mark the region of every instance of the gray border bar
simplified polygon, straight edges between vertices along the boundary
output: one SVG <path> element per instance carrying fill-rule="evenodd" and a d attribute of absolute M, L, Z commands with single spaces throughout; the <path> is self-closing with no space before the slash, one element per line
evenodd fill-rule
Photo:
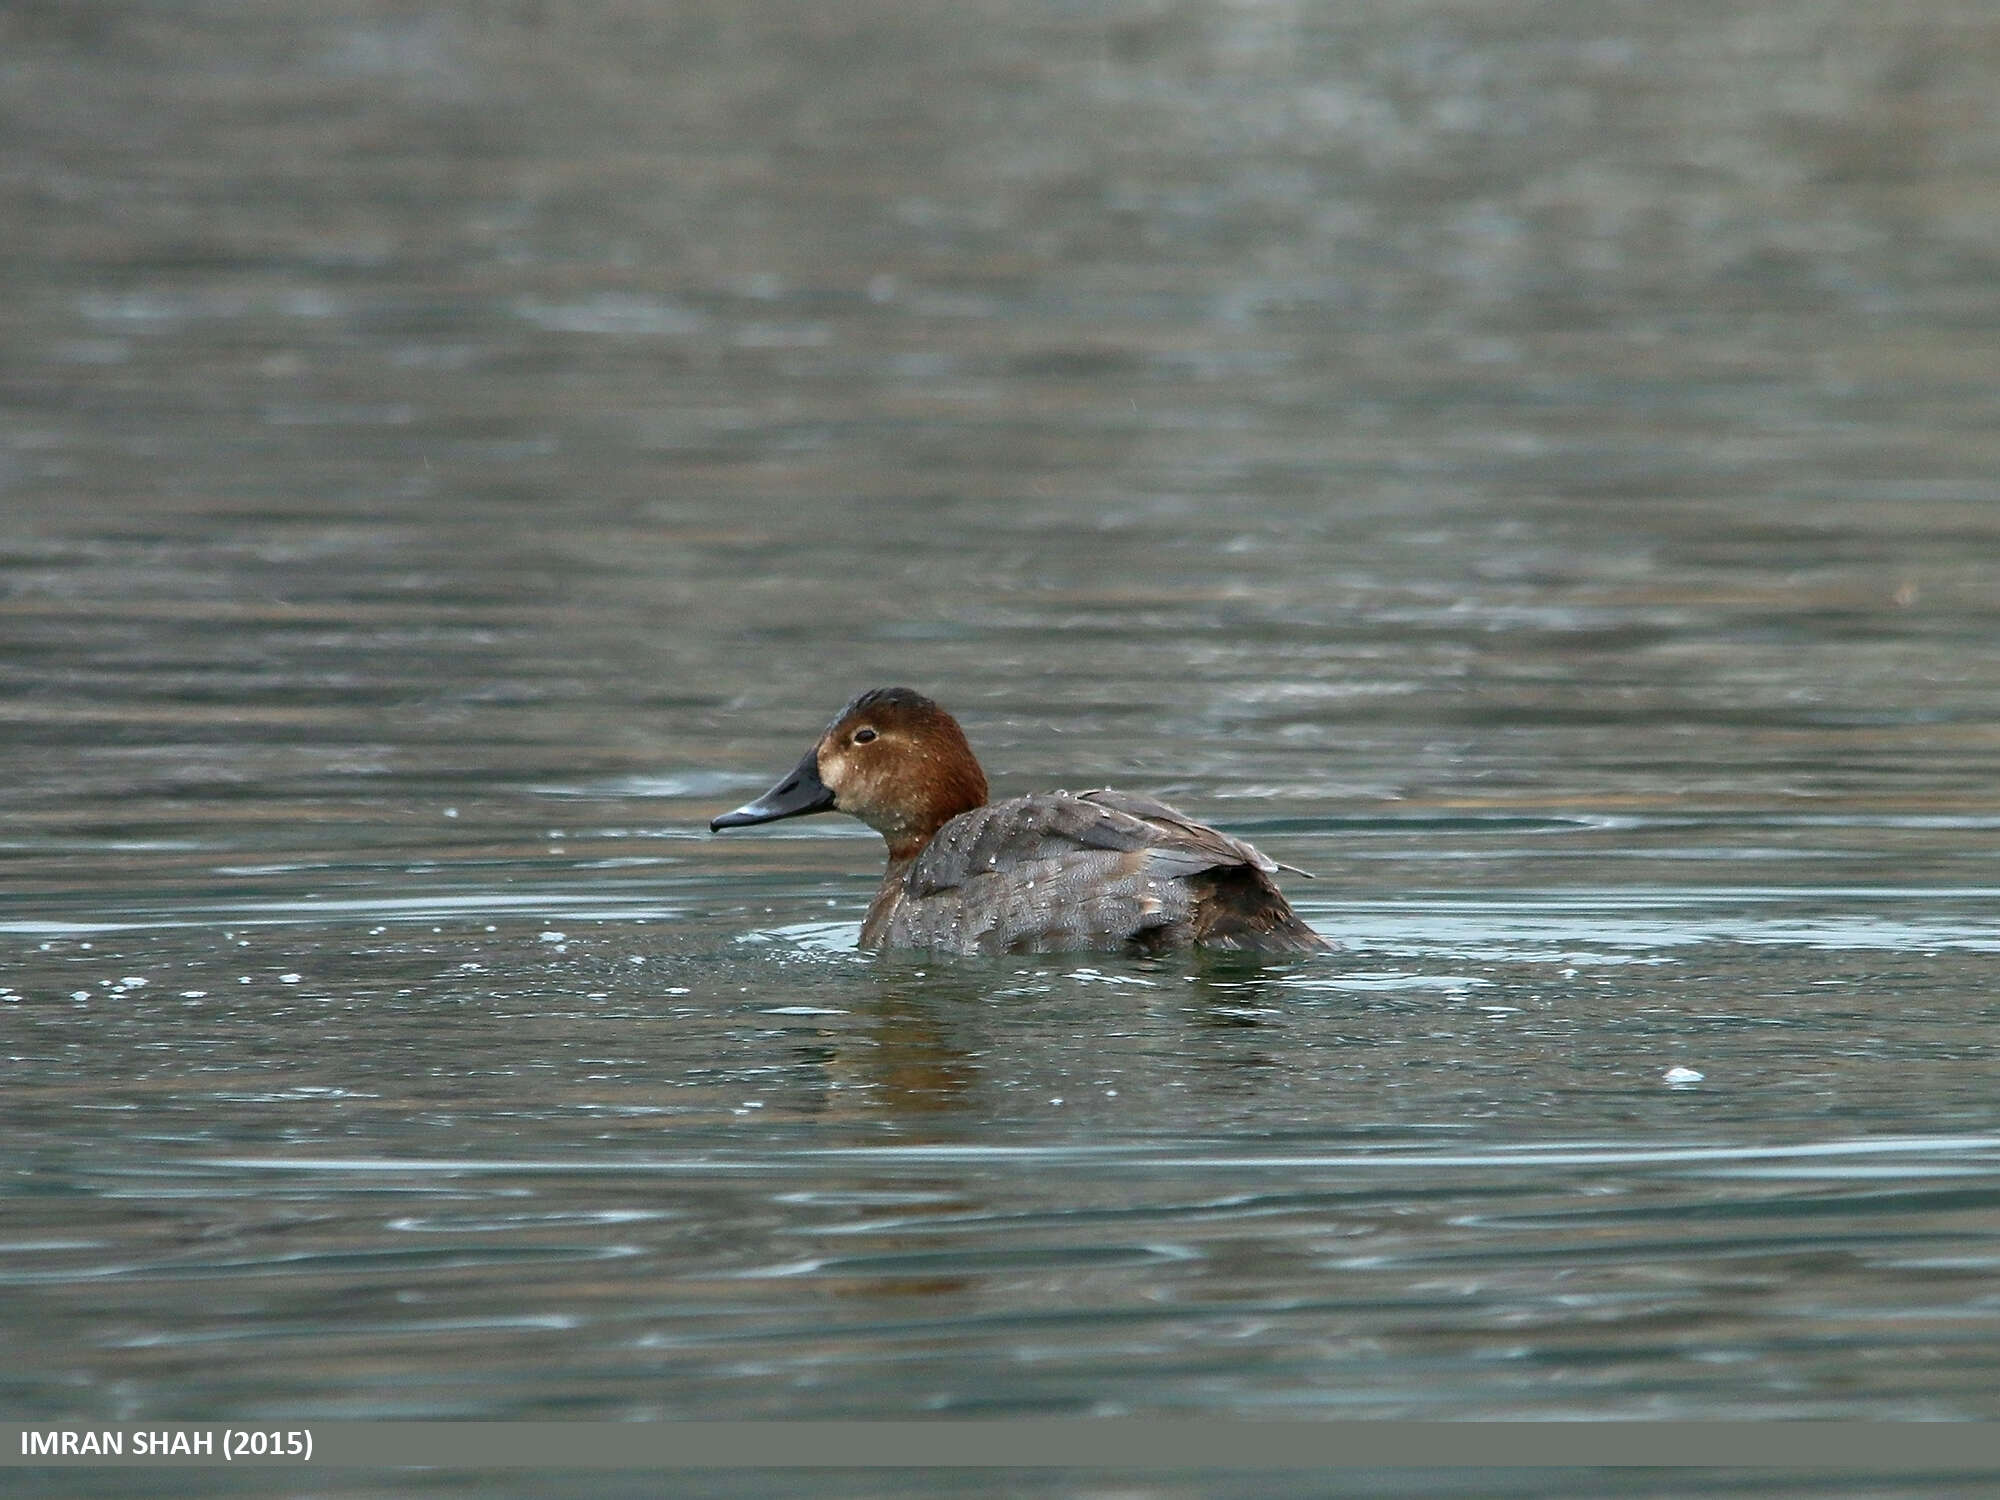
<path fill-rule="evenodd" d="M 1108 1419 L 566 1423 L 562 1422 L 277 1422 L 248 1427 L 228 1423 L 0 1424 L 0 1467 L 166 1466 L 425 1467 L 460 1469 L 1013 1468 L 1103 1468 L 1125 1470 L 1288 1470 L 1363 1467 L 1749 1467 L 2000 1476 L 2000 1423 L 1396 1422 L 1112 1418 Z M 86 1434 L 119 1435 L 121 1455 L 43 1456 L 41 1435 L 69 1430 L 87 1447 Z"/>

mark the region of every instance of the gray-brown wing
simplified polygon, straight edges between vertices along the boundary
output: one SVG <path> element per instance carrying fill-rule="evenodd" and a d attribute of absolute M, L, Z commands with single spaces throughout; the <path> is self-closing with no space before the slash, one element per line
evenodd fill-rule
<path fill-rule="evenodd" d="M 1076 795 L 1060 792 L 1016 798 L 974 809 L 952 820 L 935 835 L 906 876 L 906 890 L 916 898 L 962 886 L 980 875 L 1000 874 L 1079 852 L 1146 853 L 1131 869 L 1170 880 L 1223 866 L 1247 865 L 1269 874 L 1276 866 L 1248 844 L 1192 820 L 1154 799 L 1103 789 Z"/>
<path fill-rule="evenodd" d="M 1068 853 L 1087 850 L 1126 852 L 1149 847 L 1156 839 L 1151 826 L 1131 815 L 1059 792 L 1011 799 L 973 809 L 951 820 L 932 838 L 909 872 L 905 885 L 914 897 L 954 888 L 982 874 L 1001 874 Z"/>
<path fill-rule="evenodd" d="M 1229 865 L 1246 865 L 1270 875 L 1282 867 L 1248 843 L 1190 818 L 1156 799 L 1103 787 L 1079 794 L 1079 798 L 1144 821 L 1160 832 L 1156 846 L 1188 866 L 1186 873 Z"/>
<path fill-rule="evenodd" d="M 971 873 L 955 885 L 918 891 L 912 886 L 896 908 L 885 936 L 888 945 L 973 953 L 1042 953 L 1101 950 L 1109 945 L 1180 946 L 1191 940 L 1195 895 L 1186 883 L 1151 870 L 1151 850 L 1068 849 L 1046 858 L 1014 862 L 1003 870 Z"/>

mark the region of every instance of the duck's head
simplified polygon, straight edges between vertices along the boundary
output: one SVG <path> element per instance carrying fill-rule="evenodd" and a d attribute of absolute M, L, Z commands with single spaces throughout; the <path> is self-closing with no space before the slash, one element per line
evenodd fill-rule
<path fill-rule="evenodd" d="M 835 809 L 856 817 L 885 836 L 892 860 L 914 855 L 947 820 L 984 803 L 988 794 L 985 776 L 958 723 L 934 701 L 910 688 L 894 687 L 865 691 L 844 708 L 792 771 L 758 799 L 712 820 L 712 832 Z"/>

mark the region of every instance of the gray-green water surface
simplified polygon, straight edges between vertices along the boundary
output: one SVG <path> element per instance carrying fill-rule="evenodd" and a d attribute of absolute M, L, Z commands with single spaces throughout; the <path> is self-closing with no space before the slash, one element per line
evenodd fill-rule
<path fill-rule="evenodd" d="M 1426 4 L 1407 5 L 15 6 L 6 13 L 0 652 L 0 1113 L 0 1405 L 25 1419 L 782 1417 L 1143 1413 L 1366 1417 L 2000 1418 L 2000 867 L 2000 507 L 1994 415 L 2000 24 L 1986 6 Z M 899 680 L 957 709 L 1002 793 L 1111 783 L 1161 795 L 1319 876 L 1287 889 L 1341 953 L 1277 968 L 1097 956 L 976 962 L 854 952 L 880 841 L 830 818 L 711 838 L 705 820 L 771 781 L 852 691 Z"/>

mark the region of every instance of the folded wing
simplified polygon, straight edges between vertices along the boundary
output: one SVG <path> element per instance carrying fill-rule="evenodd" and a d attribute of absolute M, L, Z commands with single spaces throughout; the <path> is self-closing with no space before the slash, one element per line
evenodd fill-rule
<path fill-rule="evenodd" d="M 1317 949 L 1323 945 L 1290 912 L 1269 877 L 1279 866 L 1251 846 L 1148 797 L 1105 789 L 1076 794 L 1042 794 L 990 804 L 962 814 L 939 831 L 905 875 L 901 900 L 888 918 L 890 943 L 989 952 L 1051 952 L 1097 947 L 1109 932 L 1140 948 L 1180 946 L 1196 940 L 1212 945 Z"/>

